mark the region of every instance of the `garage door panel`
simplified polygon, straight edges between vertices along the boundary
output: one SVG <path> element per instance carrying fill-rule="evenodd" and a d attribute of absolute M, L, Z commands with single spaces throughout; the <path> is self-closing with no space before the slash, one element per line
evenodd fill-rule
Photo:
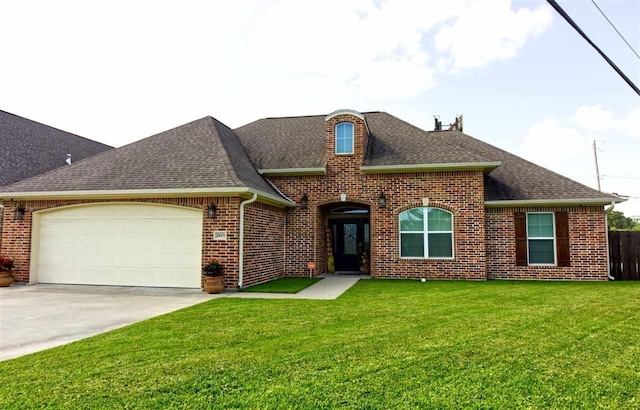
<path fill-rule="evenodd" d="M 194 209 L 133 203 L 135 204 L 106 204 L 62 209 L 41 215 L 38 241 L 38 282 L 52 283 L 137 286 L 186 287 L 200 288 L 200 275 L 202 236 L 202 212 Z"/>

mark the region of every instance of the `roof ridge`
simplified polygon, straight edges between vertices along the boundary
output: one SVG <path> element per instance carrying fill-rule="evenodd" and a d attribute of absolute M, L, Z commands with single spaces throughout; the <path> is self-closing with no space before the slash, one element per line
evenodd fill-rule
<path fill-rule="evenodd" d="M 427 134 L 427 136 L 433 135 L 444 134 L 444 132 L 439 132 L 435 133 L 431 131 L 427 131 L 404 120 L 389 113 L 385 111 L 376 112 L 378 113 L 385 114 L 398 120 L 412 128 L 413 128 L 423 133 Z M 447 145 L 451 147 L 455 147 L 462 150 L 466 153 L 476 158 L 476 160 L 483 160 L 479 162 L 487 162 L 477 154 L 466 149 L 466 148 L 453 144 L 448 141 L 442 141 Z"/>
<path fill-rule="evenodd" d="M 218 128 L 218 123 L 228 128 L 227 126 L 211 116 L 204 117 L 211 121 L 219 142 L 224 153 L 223 160 L 226 169 L 230 177 L 235 184 L 239 187 L 245 187 L 246 185 L 241 180 L 238 176 L 231 162 L 228 151 L 225 145 L 221 134 Z"/>

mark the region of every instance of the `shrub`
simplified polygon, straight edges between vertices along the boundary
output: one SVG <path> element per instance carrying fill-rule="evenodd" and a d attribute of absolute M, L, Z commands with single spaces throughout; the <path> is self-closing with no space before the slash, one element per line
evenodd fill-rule
<path fill-rule="evenodd" d="M 215 277 L 222 276 L 222 272 L 224 268 L 222 264 L 218 261 L 214 259 L 209 263 L 203 267 L 203 272 L 204 276 L 211 277 Z"/>
<path fill-rule="evenodd" d="M 14 265 L 14 261 L 11 259 L 7 257 L 3 256 L 0 255 L 0 271 L 10 271 L 13 269 Z"/>

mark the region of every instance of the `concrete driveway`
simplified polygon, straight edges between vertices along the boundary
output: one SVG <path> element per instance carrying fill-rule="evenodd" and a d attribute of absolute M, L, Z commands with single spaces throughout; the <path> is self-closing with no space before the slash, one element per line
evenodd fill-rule
<path fill-rule="evenodd" d="M 46 285 L 40 284 L 31 286 L 13 286 L 0 289 L 0 360 L 4 360 L 68 343 L 209 300 L 227 295 L 210 295 L 196 289 L 147 288 L 67 285 Z"/>

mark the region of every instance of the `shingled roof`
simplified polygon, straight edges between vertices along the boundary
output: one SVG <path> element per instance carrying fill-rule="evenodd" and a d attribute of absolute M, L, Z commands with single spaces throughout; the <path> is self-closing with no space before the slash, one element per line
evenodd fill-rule
<path fill-rule="evenodd" d="M 250 188 L 280 199 L 285 200 L 264 178 L 257 173 L 234 132 L 225 125 L 210 116 L 192 122 L 57 170 L 2 188 L 2 192 L 47 192 L 90 191 L 127 191 L 223 188 Z"/>
<path fill-rule="evenodd" d="M 280 169 L 325 168 L 325 115 L 273 118 L 262 119 L 233 130 L 210 116 L 122 147 L 1 189 L 5 193 L 20 192 L 101 191 L 186 190 L 194 188 L 248 188 L 290 204 L 258 171 L 262 169 L 276 170 Z M 599 192 L 458 131 L 425 131 L 384 112 L 364 112 L 370 136 L 363 167 L 390 167 L 406 165 L 455 164 L 500 164 L 484 169 L 489 171 L 485 177 L 485 201 L 556 201 L 581 199 L 596 202 L 621 201 L 618 197 Z"/>
<path fill-rule="evenodd" d="M 501 163 L 498 167 L 485 177 L 485 201 L 515 201 L 579 199 L 590 199 L 606 201 L 620 200 L 619 197 L 602 193 L 458 131 L 425 131 L 385 112 L 368 112 L 363 114 L 371 133 L 363 166 L 388 166 L 422 164 L 467 163 Z M 280 169 L 324 167 L 325 143 L 325 115 L 316 116 L 272 118 L 262 119 L 246 125 L 235 130 L 257 169 Z"/>
<path fill-rule="evenodd" d="M 94 141 L 0 110 L 0 186 L 5 186 L 49 171 L 66 165 L 67 154 L 71 154 L 72 161 L 78 161 L 112 149 L 110 146 Z"/>

